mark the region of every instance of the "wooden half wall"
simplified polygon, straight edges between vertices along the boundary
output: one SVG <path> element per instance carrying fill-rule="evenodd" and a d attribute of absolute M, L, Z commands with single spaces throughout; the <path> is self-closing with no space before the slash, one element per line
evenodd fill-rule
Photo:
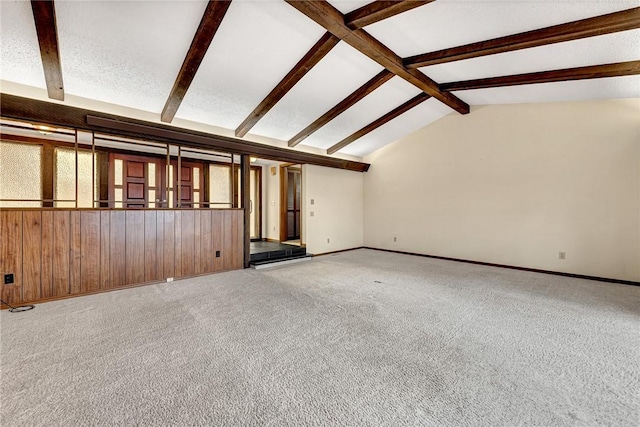
<path fill-rule="evenodd" d="M 27 303 L 92 293 L 152 282 L 164 281 L 168 278 L 182 278 L 203 274 L 243 268 L 243 209 L 120 210 L 98 209 L 79 210 L 57 209 L 2 209 L 0 213 L 0 278 L 2 285 L 2 299 L 9 303 Z M 4 284 L 6 274 L 14 274 L 14 284 Z"/>

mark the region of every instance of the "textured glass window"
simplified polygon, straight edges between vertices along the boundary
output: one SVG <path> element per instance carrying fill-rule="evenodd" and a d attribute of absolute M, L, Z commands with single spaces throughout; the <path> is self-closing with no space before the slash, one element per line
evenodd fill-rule
<path fill-rule="evenodd" d="M 116 159 L 114 163 L 114 170 L 115 168 L 114 177 L 114 184 L 117 185 L 123 185 L 123 160 L 119 159 Z"/>
<path fill-rule="evenodd" d="M 8 199 L 33 200 L 38 200 L 42 199 L 42 175 L 41 171 L 42 153 L 42 146 L 38 145 L 4 142 L 0 142 L 0 200 Z M 39 201 L 0 201 L 0 207 L 41 207 L 43 204 Z"/>
<path fill-rule="evenodd" d="M 169 190 L 168 191 L 168 207 L 173 209 L 174 205 L 174 193 L 173 189 L 174 185 L 174 179 L 173 172 L 174 170 L 173 165 L 169 165 L 169 171 L 168 186 Z"/>
<path fill-rule="evenodd" d="M 155 187 L 156 185 L 156 164 L 152 162 L 148 163 L 148 186 L 151 187 Z"/>
<path fill-rule="evenodd" d="M 116 188 L 114 191 L 115 202 L 114 206 L 117 208 L 122 208 L 123 206 L 123 189 L 121 188 Z"/>
<path fill-rule="evenodd" d="M 156 190 L 150 189 L 152 190 L 148 190 L 149 203 L 148 201 L 148 203 L 150 208 L 155 208 L 156 206 L 156 201 L 155 203 L 156 197 Z"/>
<path fill-rule="evenodd" d="M 55 204 L 56 207 L 75 207 L 75 202 L 65 200 L 75 200 L 76 196 L 76 157 L 75 150 L 70 148 L 61 148 L 59 147 L 55 149 L 55 186 L 54 199 L 59 200 Z M 93 207 L 94 202 L 94 193 L 97 194 L 98 188 L 97 156 L 93 156 L 92 151 L 78 150 L 78 174 L 77 178 L 78 184 L 77 207 L 82 208 L 89 208 Z M 92 157 L 95 163 L 92 166 Z M 92 179 L 92 171 L 94 175 L 94 179 Z"/>
<path fill-rule="evenodd" d="M 199 190 L 200 184 L 200 168 L 196 167 L 194 167 L 193 170 L 193 184 L 194 190 Z"/>
<path fill-rule="evenodd" d="M 210 164 L 209 171 L 209 200 L 213 207 L 231 207 L 230 180 L 230 167 L 212 164 Z"/>

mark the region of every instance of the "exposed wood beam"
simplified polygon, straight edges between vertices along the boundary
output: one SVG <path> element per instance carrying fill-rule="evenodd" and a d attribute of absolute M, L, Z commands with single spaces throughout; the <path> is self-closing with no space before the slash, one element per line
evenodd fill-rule
<path fill-rule="evenodd" d="M 640 6 L 622 11 L 544 28 L 512 35 L 441 50 L 405 58 L 404 63 L 408 68 L 415 68 L 478 57 L 540 46 L 623 31 L 640 28 Z"/>
<path fill-rule="evenodd" d="M 331 147 L 327 150 L 327 154 L 331 155 L 365 135 L 376 129 L 430 98 L 430 95 L 421 92 L 420 94 L 409 100 L 383 116 L 354 133 Z"/>
<path fill-rule="evenodd" d="M 267 96 L 238 127 L 235 131 L 236 137 L 244 137 L 252 127 L 292 89 L 336 44 L 341 40 L 327 31 L 323 36 L 276 86 Z M 435 0 L 401 0 L 399 1 L 376 1 L 360 8 L 347 15 L 347 25 L 354 29 L 362 27 L 431 2 Z M 294 147 L 297 142 L 289 145 Z"/>
<path fill-rule="evenodd" d="M 440 90 L 438 84 L 416 69 L 409 70 L 403 64 L 402 59 L 387 47 L 362 29 L 352 30 L 345 22 L 344 15 L 326 1 L 307 1 L 285 0 L 292 6 L 310 18 L 336 36 L 381 65 L 388 70 L 411 83 L 420 89 L 464 115 L 469 112 L 469 105 L 451 94 Z"/>
<path fill-rule="evenodd" d="M 556 82 L 624 76 L 640 74 L 640 61 L 625 62 L 565 69 L 522 74 L 478 79 L 456 82 L 442 84 L 441 89 L 448 91 L 452 91 L 478 89 L 541 83 Z"/>
<path fill-rule="evenodd" d="M 272 107 L 304 77 L 331 49 L 337 45 L 340 40 L 327 31 L 321 38 L 288 73 L 240 125 L 235 131 L 236 137 L 243 137 Z"/>
<path fill-rule="evenodd" d="M 435 0 L 398 0 L 394 1 L 375 1 L 359 8 L 345 15 L 345 21 L 348 26 L 353 29 L 357 29 L 380 21 L 404 12 L 435 1 Z"/>
<path fill-rule="evenodd" d="M 266 145 L 249 141 L 155 123 L 84 109 L 1 93 L 0 98 L 0 105 L 2 117 L 35 123 L 40 123 L 83 130 L 107 133 L 111 135 L 143 139 L 197 148 L 203 148 L 238 154 L 244 154 L 268 159 L 294 163 L 307 164 L 364 172 L 369 169 L 369 164 Z"/>
<path fill-rule="evenodd" d="M 54 1 L 42 1 L 32 0 L 31 3 L 37 34 L 48 94 L 49 98 L 64 101 L 64 89 L 58 41 Z"/>
<path fill-rule="evenodd" d="M 358 102 L 386 82 L 395 75 L 387 70 L 383 70 L 332 108 L 288 141 L 289 147 L 294 147 L 313 133 Z"/>
<path fill-rule="evenodd" d="M 187 91 L 194 78 L 205 55 L 231 3 L 231 0 L 211 0 L 208 3 L 198 28 L 195 34 L 172 89 L 163 109 L 161 116 L 162 122 L 171 122 L 173 119 Z"/>

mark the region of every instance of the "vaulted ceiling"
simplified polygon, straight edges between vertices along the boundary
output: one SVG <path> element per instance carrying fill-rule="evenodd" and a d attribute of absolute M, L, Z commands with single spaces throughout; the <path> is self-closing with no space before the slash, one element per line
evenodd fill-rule
<path fill-rule="evenodd" d="M 640 97 L 640 9 L 638 0 L 520 0 L 505 1 L 473 0 L 401 1 L 328 1 L 234 0 L 230 2 L 184 1 L 59 1 L 53 2 L 1 1 L 1 80 L 48 90 L 49 98 L 62 99 L 67 94 L 156 113 L 166 123 L 178 118 L 234 130 L 238 137 L 264 136 L 288 142 L 293 147 L 305 145 L 361 157 L 448 114 L 467 114 L 475 105 Z"/>

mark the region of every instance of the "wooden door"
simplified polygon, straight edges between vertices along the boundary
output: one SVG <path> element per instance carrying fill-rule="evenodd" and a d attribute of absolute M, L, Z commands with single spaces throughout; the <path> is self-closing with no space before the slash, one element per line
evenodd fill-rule
<path fill-rule="evenodd" d="M 301 169 L 289 166 L 281 166 L 281 219 L 281 241 L 294 240 L 301 239 Z"/>
<path fill-rule="evenodd" d="M 161 160 L 153 157 L 135 156 L 116 153 L 110 153 L 110 174 L 109 197 L 111 207 L 132 209 L 139 208 L 158 207 L 161 196 Z"/>
<path fill-rule="evenodd" d="M 197 162 L 190 162 L 180 161 L 180 172 L 175 175 L 175 180 L 173 187 L 180 190 L 174 192 L 174 206 L 179 207 L 188 208 L 199 207 L 203 206 L 204 182 L 204 164 Z M 178 168 L 178 161 L 172 161 L 172 166 L 176 171 Z"/>

